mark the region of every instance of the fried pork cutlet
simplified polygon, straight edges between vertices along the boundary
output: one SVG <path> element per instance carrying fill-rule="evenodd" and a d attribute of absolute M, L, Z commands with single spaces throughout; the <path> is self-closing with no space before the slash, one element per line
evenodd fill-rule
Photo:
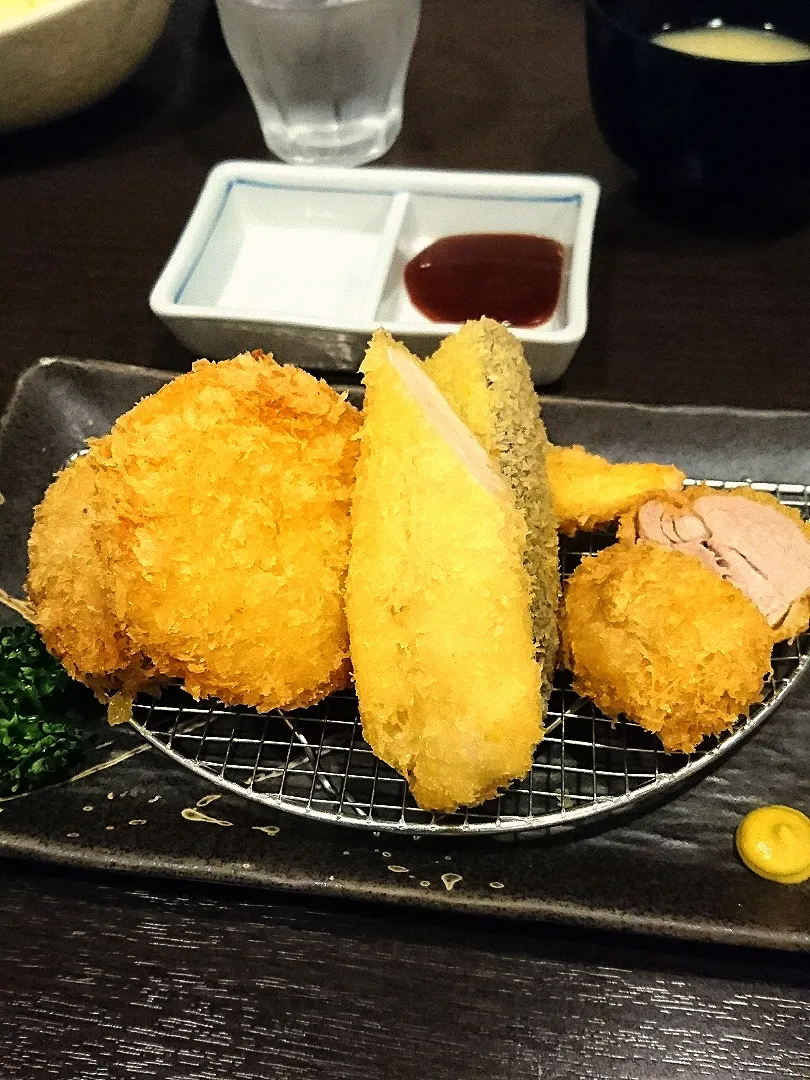
<path fill-rule="evenodd" d="M 561 624 L 564 663 L 572 672 L 574 690 L 592 699 L 607 716 L 616 719 L 622 714 L 659 736 L 668 751 L 691 752 L 706 735 L 721 733 L 763 696 L 763 681 L 770 671 L 772 636 L 766 619 L 743 593 L 692 556 L 647 540 L 636 544 L 618 543 L 584 559 L 565 584 Z"/>
<path fill-rule="evenodd" d="M 349 511 L 360 414 L 329 387 L 297 368 L 278 366 L 271 357 L 256 352 L 217 364 L 202 361 L 121 417 L 110 434 L 91 443 L 90 453 L 62 473 L 40 507 L 30 547 L 29 591 L 40 624 L 47 624 L 46 642 L 73 673 L 91 683 L 99 666 L 114 670 L 104 691 L 128 687 L 117 675 L 116 651 L 147 658 L 159 679 L 179 679 L 191 694 L 264 709 L 307 704 L 346 684 L 349 675 L 348 642 L 342 595 L 349 545 Z M 66 544 L 75 541 L 77 550 L 70 564 L 65 561 Z"/>
<path fill-rule="evenodd" d="M 526 519 L 527 533 L 524 562 L 532 584 L 532 618 L 537 657 L 543 668 L 545 697 L 550 689 L 558 647 L 557 616 L 560 588 L 558 561 L 557 524 L 550 499 L 546 462 L 549 445 L 540 410 L 540 404 L 520 342 L 501 323 L 485 318 L 465 324 L 460 331 L 445 339 L 435 354 L 425 361 L 425 368 L 451 406 L 495 461 L 500 472 L 513 491 L 517 506 Z"/>
<path fill-rule="evenodd" d="M 360 457 L 352 511 L 352 541 L 346 596 L 352 658 L 364 735 L 377 755 L 404 774 L 420 807 L 443 812 L 483 801 L 530 769 L 534 747 L 542 735 L 541 670 L 535 659 L 530 612 L 531 587 L 523 562 L 527 528 L 511 491 L 487 455 L 410 353 L 383 331 L 376 332 L 362 366 L 366 388 Z"/>
<path fill-rule="evenodd" d="M 548 477 L 560 533 L 571 536 L 579 530 L 590 531 L 606 526 L 631 509 L 638 500 L 657 490 L 679 491 L 682 487 L 686 475 L 674 466 L 649 463 L 628 463 L 612 464 L 602 457 L 588 452 L 581 445 L 568 446 L 551 446 L 547 457 Z"/>
<path fill-rule="evenodd" d="M 705 485 L 697 485 L 680 493 L 662 493 L 641 504 L 623 517 L 619 529 L 620 539 L 626 542 L 652 541 L 696 557 L 709 569 L 738 587 L 759 609 L 771 627 L 775 641 L 788 640 L 807 630 L 810 623 L 810 527 L 795 508 L 785 506 L 771 494 L 745 487 L 719 491 Z"/>

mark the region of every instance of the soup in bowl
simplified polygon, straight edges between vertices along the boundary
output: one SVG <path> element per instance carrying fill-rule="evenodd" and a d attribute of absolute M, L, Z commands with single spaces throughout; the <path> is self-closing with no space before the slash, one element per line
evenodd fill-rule
<path fill-rule="evenodd" d="M 611 150 L 635 170 L 646 186 L 665 193 L 706 197 L 718 203 L 778 200 L 805 187 L 810 174 L 810 6 L 791 0 L 644 0 L 587 0 L 587 49 L 591 99 L 598 125 Z"/>

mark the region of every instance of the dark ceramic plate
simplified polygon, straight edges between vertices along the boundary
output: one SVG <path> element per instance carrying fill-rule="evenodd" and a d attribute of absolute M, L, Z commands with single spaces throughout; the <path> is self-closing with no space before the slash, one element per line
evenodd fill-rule
<path fill-rule="evenodd" d="M 221 795 L 210 785 L 141 742 L 134 730 L 108 729 L 96 718 L 100 741 L 88 763 L 88 776 L 0 806 L 0 852 L 65 864 L 218 881 L 453 910 L 799 950 L 810 949 L 810 884 L 788 888 L 757 879 L 741 866 L 734 853 L 733 834 L 740 817 L 757 805 L 779 801 L 810 810 L 810 680 L 804 678 L 768 721 L 709 774 L 663 804 L 575 835 L 513 839 L 421 839 L 357 832 L 273 812 L 230 794 Z M 549 398 L 545 404 L 546 422 L 554 442 L 579 442 L 616 460 L 648 459 L 677 462 L 690 476 L 806 484 L 810 475 L 810 414 L 644 407 Z M 55 470 L 90 436 L 104 433 L 118 415 L 172 376 L 119 365 L 48 359 L 31 368 L 20 380 L 0 430 L 0 516 L 1 586 L 20 596 L 31 512 Z"/>

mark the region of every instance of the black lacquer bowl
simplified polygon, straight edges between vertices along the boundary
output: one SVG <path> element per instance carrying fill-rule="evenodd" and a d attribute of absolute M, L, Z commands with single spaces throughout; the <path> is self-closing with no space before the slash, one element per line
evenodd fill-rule
<path fill-rule="evenodd" d="M 599 128 L 612 151 L 637 173 L 645 187 L 665 196 L 714 206 L 719 212 L 737 209 L 760 214 L 802 201 L 810 185 L 810 61 L 759 63 L 708 59 L 666 48 L 650 39 L 661 30 L 704 26 L 716 18 L 729 25 L 761 29 L 767 24 L 789 37 L 810 42 L 810 7 L 794 0 L 785 0 L 774 6 L 761 0 L 586 0 L 588 70 L 592 104 Z"/>

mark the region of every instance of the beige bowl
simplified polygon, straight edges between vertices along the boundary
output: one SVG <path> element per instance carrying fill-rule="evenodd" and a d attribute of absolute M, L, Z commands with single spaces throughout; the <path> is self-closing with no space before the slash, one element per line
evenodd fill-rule
<path fill-rule="evenodd" d="M 163 29 L 172 0 L 50 0 L 26 14 L 9 18 L 0 17 L 0 131 L 8 131 L 64 116 L 98 100 L 110 92 L 132 72 L 146 55 Z"/>

